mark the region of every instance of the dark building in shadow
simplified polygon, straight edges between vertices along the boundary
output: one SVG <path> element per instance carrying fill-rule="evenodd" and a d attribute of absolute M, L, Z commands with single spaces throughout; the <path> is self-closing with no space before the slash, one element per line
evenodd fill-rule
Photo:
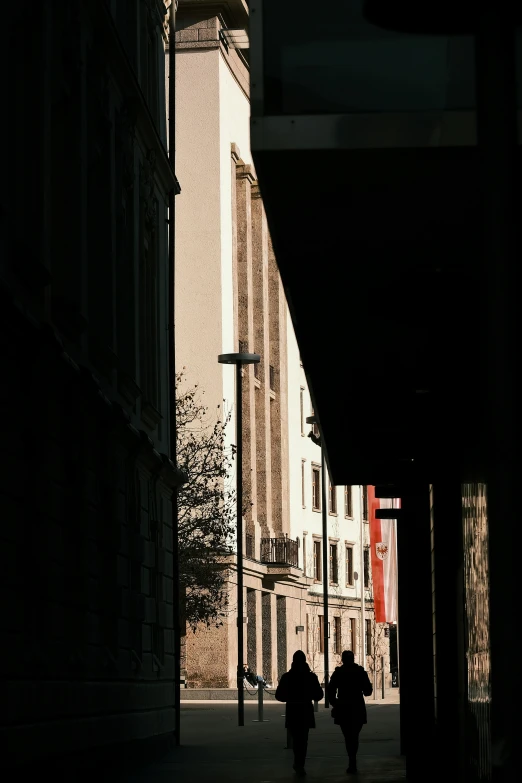
<path fill-rule="evenodd" d="M 15 3 L 6 8 L 2 28 L 2 83 L 3 89 L 0 296 L 2 454 L 0 508 L 2 607 L 2 760 L 9 768 L 34 763 L 39 767 L 68 753 L 87 752 L 90 761 L 118 747 L 172 738 L 176 727 L 173 495 L 182 478 L 173 461 L 169 366 L 172 313 L 169 302 L 173 258 L 169 251 L 169 202 L 179 187 L 167 155 L 165 48 L 168 32 L 167 5 L 159 0 L 53 1 L 27 8 Z"/>
<path fill-rule="evenodd" d="M 401 497 L 398 525 L 401 731 L 409 781 L 449 774 L 463 781 L 517 780 L 520 719 L 515 689 L 519 654 L 516 514 L 520 477 L 520 415 L 516 389 L 520 354 L 518 284 L 520 257 L 520 110 L 522 106 L 522 46 L 520 10 L 503 3 L 416 3 L 405 0 L 354 0 L 296 4 L 279 0 L 250 1 L 252 152 L 274 247 L 323 438 L 329 470 L 335 484 L 374 484 L 379 497 Z"/>

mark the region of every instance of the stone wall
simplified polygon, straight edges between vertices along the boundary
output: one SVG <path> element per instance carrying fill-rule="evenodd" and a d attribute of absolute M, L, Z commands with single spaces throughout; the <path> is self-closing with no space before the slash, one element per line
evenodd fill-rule
<path fill-rule="evenodd" d="M 133 428 L 126 413 L 103 395 L 93 375 L 70 360 L 50 329 L 31 326 L 5 302 L 1 345 L 7 382 L 2 387 L 1 413 L 3 423 L 1 483 L 1 515 L 4 653 L 4 745 L 8 750 L 9 766 L 56 754 L 172 732 L 175 727 L 174 696 L 174 645 L 172 491 L 177 475 L 173 465 L 155 451 L 149 437 Z"/>

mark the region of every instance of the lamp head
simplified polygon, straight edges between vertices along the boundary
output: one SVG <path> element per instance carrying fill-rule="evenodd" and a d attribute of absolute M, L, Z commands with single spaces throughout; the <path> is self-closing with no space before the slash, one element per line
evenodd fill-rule
<path fill-rule="evenodd" d="M 259 354 L 255 354 L 241 352 L 237 353 L 222 354 L 218 356 L 218 363 L 222 364 L 243 365 L 259 363 L 261 358 Z"/>

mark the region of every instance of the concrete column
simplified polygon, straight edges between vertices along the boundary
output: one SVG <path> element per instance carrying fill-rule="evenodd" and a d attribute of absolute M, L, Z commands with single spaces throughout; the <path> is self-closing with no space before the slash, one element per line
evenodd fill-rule
<path fill-rule="evenodd" d="M 270 364 L 270 343 L 268 309 L 268 230 L 258 185 L 252 187 L 253 280 L 254 332 L 255 350 L 262 355 L 259 371 L 260 386 L 256 394 L 257 454 L 257 517 L 263 536 L 270 537 L 274 534 L 272 520 L 272 488 L 270 402 L 271 401 L 269 368 Z"/>
<path fill-rule="evenodd" d="M 273 665 L 273 652 L 274 642 L 276 638 L 273 634 L 272 619 L 272 594 L 264 591 L 262 594 L 262 668 L 263 674 L 268 681 L 275 683 L 275 669 Z"/>
<path fill-rule="evenodd" d="M 286 596 L 277 595 L 276 600 L 277 642 L 277 669 L 278 679 L 287 669 L 288 643 L 287 606 L 287 600 Z"/>
<path fill-rule="evenodd" d="M 277 596 L 271 592 L 270 596 L 271 614 L 271 632 L 272 636 L 271 661 L 272 678 L 274 683 L 278 682 L 278 675 L 279 675 L 277 662 L 278 660 L 278 641 L 277 608 Z"/>
<path fill-rule="evenodd" d="M 237 301 L 236 310 L 238 343 L 235 349 L 239 349 L 239 341 L 246 343 L 250 352 L 255 352 L 253 295 L 252 242 L 252 223 L 251 192 L 254 179 L 251 166 L 245 165 L 238 155 L 238 150 L 233 148 L 232 159 L 238 158 L 235 164 L 235 201 L 233 205 L 235 244 L 235 265 L 237 272 Z M 243 368 L 243 488 L 245 509 L 250 503 L 254 504 L 246 515 L 246 533 L 255 535 L 255 521 L 257 513 L 256 437 L 256 423 L 254 365 Z M 259 553 L 259 543 L 256 539 L 256 552 Z"/>
<path fill-rule="evenodd" d="M 410 485 L 402 500 L 403 513 L 398 523 L 399 640 L 400 682 L 401 701 L 400 710 L 401 732 L 401 752 L 406 754 L 406 760 L 408 781 L 429 780 L 430 769 L 426 765 L 426 759 L 433 756 L 434 714 L 434 694 L 431 547 L 429 493 L 429 485 Z M 422 733 L 417 729 L 422 725 Z"/>
<path fill-rule="evenodd" d="M 232 264 L 233 286 L 233 309 L 234 331 L 234 351 L 237 347 L 240 340 L 238 320 L 238 284 L 239 280 L 238 273 L 238 225 L 237 202 L 237 166 L 242 164 L 239 149 L 236 144 L 231 144 L 231 180 L 232 202 Z"/>
<path fill-rule="evenodd" d="M 464 591 L 462 519 L 462 504 L 460 483 L 455 476 L 454 479 L 435 484 L 433 488 L 433 524 L 432 557 L 434 581 L 434 622 L 435 718 L 437 750 L 434 758 L 440 760 L 440 772 L 449 767 L 455 770 L 457 779 L 465 779 L 464 718 L 466 683 L 464 620 Z"/>
<path fill-rule="evenodd" d="M 258 673 L 264 676 L 266 675 L 263 662 L 263 636 L 262 617 L 263 609 L 262 594 L 261 590 L 255 590 L 255 608 L 257 620 L 256 627 L 256 646 L 255 661 Z"/>
<path fill-rule="evenodd" d="M 287 306 L 271 241 L 268 235 L 268 275 L 270 364 L 275 369 L 275 385 L 274 394 L 270 401 L 271 443 L 272 522 L 275 532 L 279 535 L 290 532 L 289 454 L 288 441 L 287 350 L 287 326 L 286 322 Z"/>
<path fill-rule="evenodd" d="M 485 700 L 479 715 L 476 703 L 467 705 L 476 727 L 476 739 L 472 747 L 479 773 L 496 781 L 515 781 L 520 775 L 520 712 L 517 700 L 517 665 L 519 645 L 518 622 L 519 597 L 518 514 L 521 469 L 520 448 L 520 390 L 518 380 L 520 349 L 520 323 L 519 280 L 521 243 L 520 224 L 521 198 L 517 111 L 517 45 L 513 15 L 503 2 L 481 7 L 475 41 L 477 97 L 477 137 L 483 211 L 481 217 L 483 256 L 476 259 L 477 266 L 484 269 L 484 300 L 480 304 L 481 317 L 485 323 L 485 338 L 480 345 L 483 409 L 478 425 L 486 430 L 484 468 L 475 479 L 487 481 L 486 541 L 479 547 L 487 549 L 489 584 L 489 612 L 477 617 L 481 639 L 473 638 L 474 657 L 492 665 L 486 682 L 480 683 L 476 665 L 473 678 L 475 690 L 492 693 L 490 705 Z M 476 591 L 476 579 L 470 568 L 465 575 Z M 487 748 L 489 730 L 491 734 L 491 748 Z"/>
<path fill-rule="evenodd" d="M 258 672 L 257 665 L 257 626 L 258 618 L 256 610 L 257 606 L 256 599 L 257 591 L 253 589 L 247 589 L 247 617 L 248 621 L 246 629 L 247 641 L 247 661 L 252 670 L 256 673 Z"/>
<path fill-rule="evenodd" d="M 231 579 L 229 584 L 231 592 L 230 597 L 231 607 L 231 611 L 228 618 L 228 665 L 229 687 L 236 687 L 237 675 L 238 648 L 237 619 L 237 611 L 235 608 L 237 605 L 237 573 L 235 569 L 231 573 Z M 244 634 L 243 640 L 242 663 L 247 661 L 247 633 Z M 246 588 L 243 589 L 243 616 L 247 618 Z"/>

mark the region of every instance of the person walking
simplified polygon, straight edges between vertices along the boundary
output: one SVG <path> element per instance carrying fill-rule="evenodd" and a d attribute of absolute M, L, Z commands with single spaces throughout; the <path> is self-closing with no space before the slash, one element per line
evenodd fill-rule
<path fill-rule="evenodd" d="M 279 701 L 286 703 L 285 718 L 285 727 L 290 731 L 293 743 L 294 761 L 293 769 L 300 777 L 305 775 L 305 763 L 307 752 L 309 729 L 315 727 L 315 720 L 313 702 L 323 700 L 324 693 L 316 674 L 311 671 L 303 651 L 298 650 L 294 653 L 291 669 L 283 674 L 277 687 L 275 697 Z"/>
<path fill-rule="evenodd" d="M 363 725 L 367 723 L 367 715 L 364 697 L 372 695 L 373 689 L 367 673 L 363 667 L 355 664 L 353 651 L 342 651 L 342 666 L 336 668 L 329 682 L 327 690 L 329 700 L 332 705 L 332 715 L 335 724 L 340 725 L 344 738 L 349 760 L 348 773 L 357 773 L 356 759 L 359 742 L 359 735 Z"/>

